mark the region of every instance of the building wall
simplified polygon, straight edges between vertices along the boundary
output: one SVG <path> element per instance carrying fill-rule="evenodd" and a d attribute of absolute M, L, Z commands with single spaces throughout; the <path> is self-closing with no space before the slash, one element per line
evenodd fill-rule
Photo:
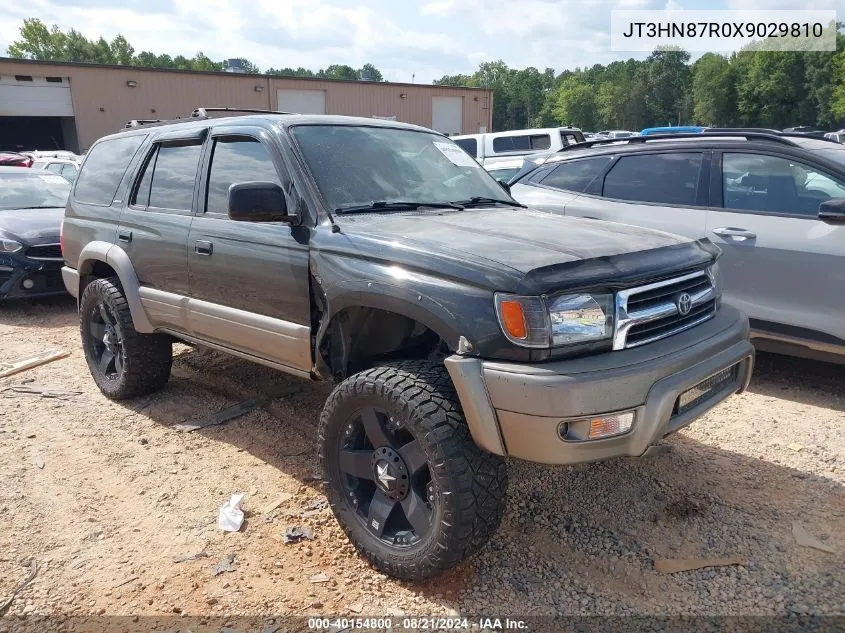
<path fill-rule="evenodd" d="M 326 113 L 368 117 L 375 116 L 396 116 L 397 120 L 430 127 L 432 114 L 431 96 L 463 97 L 463 133 L 477 133 L 482 126 L 491 129 L 492 93 L 488 90 L 443 87 L 419 84 L 404 84 L 296 79 L 229 73 L 206 73 L 171 71 L 130 67 L 109 67 L 0 60 L 0 76 L 26 75 L 68 77 L 70 82 L 79 148 L 85 151 L 98 137 L 118 131 L 130 119 L 169 119 L 188 114 L 197 107 L 223 106 L 277 110 L 276 95 L 279 88 L 326 90 Z M 126 86 L 128 81 L 137 82 L 135 87 Z"/>

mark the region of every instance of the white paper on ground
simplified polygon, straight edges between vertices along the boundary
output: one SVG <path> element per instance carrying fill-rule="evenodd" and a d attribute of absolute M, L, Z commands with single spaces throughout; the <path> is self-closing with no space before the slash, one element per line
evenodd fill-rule
<path fill-rule="evenodd" d="M 237 532 L 241 528 L 244 518 L 244 513 L 239 506 L 245 495 L 243 494 L 233 494 L 230 499 L 219 508 L 218 523 L 218 529 L 229 532 Z"/>

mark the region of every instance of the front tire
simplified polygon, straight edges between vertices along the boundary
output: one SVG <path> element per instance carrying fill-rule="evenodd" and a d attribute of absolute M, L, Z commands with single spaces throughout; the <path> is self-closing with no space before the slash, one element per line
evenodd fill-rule
<path fill-rule="evenodd" d="M 162 334 L 140 334 L 135 330 L 127 301 L 116 278 L 96 279 L 85 287 L 80 303 L 80 329 L 85 356 L 91 373 L 98 387 L 108 398 L 116 400 L 127 399 L 159 391 L 168 382 L 172 364 L 172 342 L 169 336 Z"/>
<path fill-rule="evenodd" d="M 425 361 L 407 361 L 366 370 L 345 380 L 332 392 L 321 415 L 319 429 L 320 457 L 333 513 L 357 550 L 380 570 L 394 577 L 416 580 L 434 576 L 450 568 L 480 548 L 501 523 L 508 479 L 504 459 L 481 450 L 472 440 L 446 367 Z"/>

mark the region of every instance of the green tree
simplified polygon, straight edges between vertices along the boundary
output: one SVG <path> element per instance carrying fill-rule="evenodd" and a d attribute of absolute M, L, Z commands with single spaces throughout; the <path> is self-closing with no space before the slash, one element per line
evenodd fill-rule
<path fill-rule="evenodd" d="M 591 130 L 596 128 L 596 102 L 594 88 L 581 77 L 567 77 L 561 84 L 557 90 L 555 104 L 553 112 L 559 122 L 565 125 L 574 125 L 581 128 Z"/>
<path fill-rule="evenodd" d="M 359 76 L 363 78 L 366 75 L 368 75 L 370 81 L 381 82 L 385 81 L 385 80 L 380 70 L 370 63 L 365 63 L 359 72 Z"/>
<path fill-rule="evenodd" d="M 125 65 L 133 65 L 135 62 L 134 54 L 135 50 L 123 35 L 117 35 L 109 45 L 110 53 L 116 64 Z"/>
<path fill-rule="evenodd" d="M 289 67 L 280 69 L 270 68 L 264 73 L 270 75 L 296 77 L 314 77 L 314 72 L 308 69 L 301 67 L 294 69 Z"/>
<path fill-rule="evenodd" d="M 333 64 L 324 69 L 319 70 L 316 74 L 317 77 L 325 79 L 358 80 L 359 80 L 359 72 L 350 66 L 343 64 Z"/>
<path fill-rule="evenodd" d="M 473 78 L 471 75 L 461 74 L 457 74 L 455 75 L 445 75 L 439 79 L 434 80 L 432 84 L 437 85 L 455 87 L 472 87 Z"/>
<path fill-rule="evenodd" d="M 688 96 L 690 87 L 690 69 L 688 65 L 690 55 L 685 51 L 665 49 L 657 49 L 644 62 L 647 91 L 645 98 L 646 111 L 654 124 L 680 123 L 690 119 Z"/>
<path fill-rule="evenodd" d="M 710 126 L 726 126 L 732 124 L 736 110 L 736 92 L 734 72 L 727 58 L 721 55 L 711 53 L 707 53 L 697 60 L 693 66 L 692 73 L 693 120 L 699 124 Z"/>
<path fill-rule="evenodd" d="M 12 58 L 42 60 L 64 61 L 65 35 L 56 24 L 49 29 L 39 18 L 26 18 L 19 30 L 20 39 L 14 41 L 7 47 L 7 55 Z"/>

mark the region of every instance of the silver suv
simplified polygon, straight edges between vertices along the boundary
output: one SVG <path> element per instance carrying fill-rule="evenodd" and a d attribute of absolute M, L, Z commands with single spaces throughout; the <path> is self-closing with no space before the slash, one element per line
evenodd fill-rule
<path fill-rule="evenodd" d="M 845 194 L 845 146 L 805 136 L 747 132 L 722 132 L 633 138 L 615 142 L 586 143 L 552 155 L 532 158 L 511 181 L 512 196 L 529 206 L 571 216 L 633 224 L 697 238 L 707 237 L 721 248 L 725 299 L 749 315 L 757 349 L 845 363 Z"/>

